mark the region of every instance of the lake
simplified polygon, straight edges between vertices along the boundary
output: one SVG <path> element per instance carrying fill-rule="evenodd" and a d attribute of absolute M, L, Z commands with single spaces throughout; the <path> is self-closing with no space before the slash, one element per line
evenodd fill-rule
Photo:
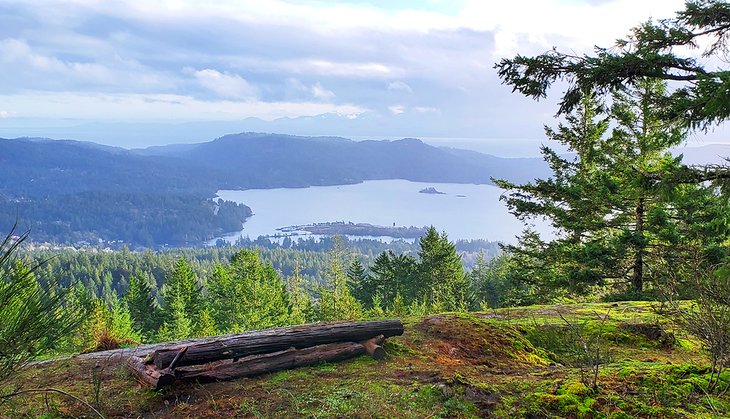
<path fill-rule="evenodd" d="M 440 231 L 445 231 L 451 240 L 464 239 L 484 239 L 493 241 L 514 242 L 515 236 L 521 232 L 524 226 L 508 212 L 503 202 L 498 200 L 502 190 L 492 185 L 411 182 L 404 180 L 376 180 L 353 185 L 319 186 L 304 188 L 253 189 L 245 190 L 221 190 L 216 194 L 220 198 L 248 205 L 254 213 L 245 223 L 241 232 L 225 236 L 226 241 L 234 241 L 243 235 L 253 239 L 259 236 L 276 234 L 278 228 L 296 225 L 339 221 L 389 226 L 426 226 L 433 225 Z M 418 192 L 429 186 L 445 194 L 427 194 Z"/>

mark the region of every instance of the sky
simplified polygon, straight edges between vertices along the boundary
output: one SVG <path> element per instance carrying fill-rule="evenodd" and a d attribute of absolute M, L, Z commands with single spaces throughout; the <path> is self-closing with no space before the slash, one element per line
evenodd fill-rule
<path fill-rule="evenodd" d="M 501 84 L 492 65 L 503 57 L 540 54 L 554 47 L 577 53 L 591 52 L 595 45 L 608 46 L 646 19 L 670 17 L 684 5 L 680 0 L 535 0 L 509 1 L 472 0 L 374 1 L 261 0 L 141 0 L 135 1 L 93 0 L 0 0 L 0 137 L 35 136 L 78 139 L 126 147 L 205 141 L 230 132 L 259 131 L 369 138 L 430 137 L 497 139 L 541 139 L 544 124 L 553 125 L 559 89 L 541 103 L 522 97 Z M 725 133 L 714 133 L 713 139 L 722 141 Z"/>

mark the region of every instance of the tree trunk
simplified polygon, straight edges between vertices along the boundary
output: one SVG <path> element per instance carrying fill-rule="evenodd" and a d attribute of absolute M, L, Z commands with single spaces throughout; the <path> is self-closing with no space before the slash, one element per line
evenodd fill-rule
<path fill-rule="evenodd" d="M 644 198 L 640 197 L 638 202 L 635 215 L 636 215 L 635 223 L 636 233 L 641 243 L 636 243 L 636 253 L 634 259 L 633 274 L 631 282 L 632 284 L 632 288 L 635 292 L 640 293 L 643 291 L 643 274 L 644 263 L 643 258 L 645 250 L 644 237 Z"/>
<path fill-rule="evenodd" d="M 177 361 L 178 369 L 183 366 L 199 364 L 226 359 L 236 359 L 252 355 L 282 351 L 291 348 L 305 348 L 313 346 L 337 342 L 361 342 L 383 334 L 384 338 L 403 334 L 404 328 L 400 320 L 385 320 L 383 321 L 357 322 L 346 322 L 327 324 L 317 324 L 271 329 L 225 336 L 213 340 L 195 344 L 187 345 L 187 352 Z M 159 370 L 166 369 L 184 346 L 180 345 L 156 350 L 152 355 L 152 360 Z"/>
<path fill-rule="evenodd" d="M 202 381 L 212 381 L 229 380 L 242 377 L 252 376 L 319 363 L 325 361 L 331 362 L 351 358 L 365 354 L 366 350 L 362 344 L 354 342 L 324 344 L 302 349 L 292 348 L 272 353 L 247 356 L 237 360 L 227 359 L 200 365 L 183 366 L 175 369 L 175 378 L 186 380 L 196 379 Z"/>
<path fill-rule="evenodd" d="M 373 359 L 378 360 L 382 360 L 386 354 L 384 350 L 381 345 L 386 338 L 382 335 L 378 335 L 378 336 L 362 342 L 361 343 L 368 355 L 370 355 Z"/>
<path fill-rule="evenodd" d="M 154 365 L 146 364 L 142 358 L 135 356 L 130 356 L 127 361 L 127 366 L 132 372 L 136 379 L 142 384 L 153 388 L 157 390 L 172 384 L 176 379 L 171 370 L 167 369 L 162 370 L 158 370 Z"/>

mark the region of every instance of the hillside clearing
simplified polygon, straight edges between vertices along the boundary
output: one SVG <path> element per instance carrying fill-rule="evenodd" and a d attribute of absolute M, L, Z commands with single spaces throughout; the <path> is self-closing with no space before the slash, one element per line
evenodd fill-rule
<path fill-rule="evenodd" d="M 157 393 L 141 387 L 133 380 L 121 362 L 124 352 L 114 351 L 36 364 L 24 371 L 15 383 L 25 388 L 56 388 L 81 397 L 109 417 L 380 417 L 715 417 L 730 414 L 730 397 L 707 395 L 703 389 L 708 364 L 697 343 L 676 329 L 652 307 L 652 303 L 630 302 L 626 303 L 536 306 L 466 314 L 449 313 L 427 317 L 404 319 L 406 334 L 386 341 L 387 359 L 380 363 L 367 357 L 264 375 L 256 378 L 206 384 L 182 384 Z M 602 316 L 608 316 L 601 329 L 601 346 L 610 355 L 600 367 L 597 393 L 582 383 L 580 368 L 572 367 L 561 343 L 569 340 L 568 325 L 561 316 L 589 336 L 600 327 Z M 30 394 L 13 398 L 0 407 L 1 417 L 93 417 L 93 412 L 81 404 L 63 396 Z"/>

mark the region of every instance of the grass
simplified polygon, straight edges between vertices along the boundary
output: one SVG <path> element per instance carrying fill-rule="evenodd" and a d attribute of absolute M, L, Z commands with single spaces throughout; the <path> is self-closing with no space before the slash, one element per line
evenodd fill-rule
<path fill-rule="evenodd" d="M 388 357 L 380 363 L 367 357 L 274 373 L 254 378 L 208 384 L 184 383 L 158 393 L 142 388 L 128 374 L 117 358 L 98 361 L 72 359 L 36 365 L 24 371 L 14 384 L 22 384 L 23 388 L 54 387 L 72 393 L 100 409 L 108 417 L 319 417 L 323 418 L 346 417 L 571 417 L 575 418 L 684 417 L 727 417 L 730 413 L 730 397 L 706 393 L 708 363 L 697 342 L 677 329 L 646 302 L 537 306 L 469 314 L 455 313 L 404 319 L 406 335 L 386 341 Z M 565 342 L 565 324 L 560 315 L 589 335 L 596 333 L 602 318 L 608 313 L 599 341 L 611 354 L 608 363 L 600 366 L 597 392 L 582 383 L 580 369 L 572 366 L 568 354 L 559 346 Z M 0 406 L 0 417 L 93 417 L 80 403 L 64 397 L 28 395 Z M 730 384 L 730 373 L 722 377 L 723 384 Z M 657 329 L 666 334 L 662 339 Z"/>

